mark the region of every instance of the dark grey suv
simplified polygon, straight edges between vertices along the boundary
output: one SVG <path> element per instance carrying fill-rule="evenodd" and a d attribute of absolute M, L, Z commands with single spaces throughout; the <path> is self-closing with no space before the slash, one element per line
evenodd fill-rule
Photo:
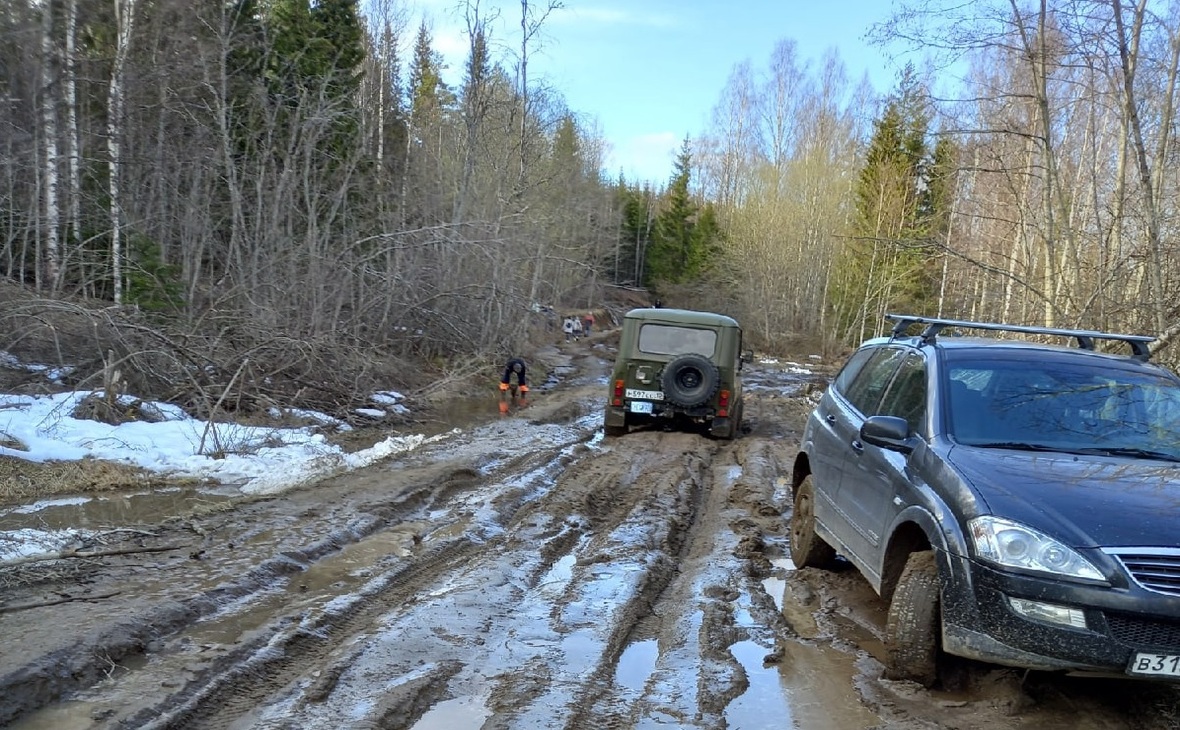
<path fill-rule="evenodd" d="M 794 511 L 791 517 L 791 556 L 798 567 L 832 567 L 840 555 L 852 563 L 890 604 L 886 630 L 887 676 L 934 684 L 946 654 L 1024 668 L 1180 680 L 1180 377 L 1148 360 L 1150 337 L 893 315 L 892 335 L 867 341 L 847 361 L 808 420 L 793 470 Z M 1059 345 L 1012 337 L 1015 332 Z M 980 332 L 1005 338 L 951 335 Z"/>

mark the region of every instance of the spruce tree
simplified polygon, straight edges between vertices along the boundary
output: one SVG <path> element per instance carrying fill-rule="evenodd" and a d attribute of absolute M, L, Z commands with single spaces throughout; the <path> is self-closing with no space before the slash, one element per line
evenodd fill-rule
<path fill-rule="evenodd" d="M 674 164 L 674 171 L 662 202 L 662 208 L 656 219 L 647 260 L 647 285 L 655 287 L 661 282 L 676 284 L 689 282 L 699 278 L 709 265 L 711 256 L 716 247 L 719 231 L 715 216 L 709 208 L 707 215 L 701 215 L 702 209 L 692 197 L 689 189 L 692 171 L 691 143 L 686 136 Z"/>
<path fill-rule="evenodd" d="M 653 208 L 655 195 L 650 187 L 639 188 L 629 185 L 621 174 L 616 187 L 621 212 L 620 237 L 615 264 L 615 283 L 635 285 L 647 280 L 644 262 L 649 247 L 654 220 Z"/>
<path fill-rule="evenodd" d="M 340 99 L 352 94 L 359 84 L 361 64 L 365 56 L 365 31 L 358 12 L 358 0 L 318 0 L 310 12 L 314 34 L 322 42 L 326 57 L 319 59 L 322 75 L 327 78 L 329 92 L 333 98 Z"/>
<path fill-rule="evenodd" d="M 927 94 L 911 66 L 902 72 L 897 92 L 887 102 L 880 118 L 875 121 L 873 135 L 855 187 L 856 215 L 851 240 L 841 253 L 833 290 L 835 312 L 848 338 L 855 341 L 879 325 L 885 313 L 896 310 L 916 314 L 931 313 L 937 302 L 936 249 L 931 244 L 945 225 L 947 199 L 945 186 L 931 176 L 935 163 L 928 144 L 929 118 Z M 949 157 L 950 149 L 944 145 L 940 154 Z"/>
<path fill-rule="evenodd" d="M 441 98 L 446 88 L 441 77 L 443 66 L 440 55 L 433 50 L 431 35 L 424 21 L 420 26 L 417 34 L 409 74 L 409 89 L 411 124 L 413 129 L 417 130 L 439 121 L 441 117 Z"/>

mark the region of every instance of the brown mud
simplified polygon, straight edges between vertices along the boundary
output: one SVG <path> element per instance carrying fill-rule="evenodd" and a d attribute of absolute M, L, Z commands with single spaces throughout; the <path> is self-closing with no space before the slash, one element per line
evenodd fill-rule
<path fill-rule="evenodd" d="M 499 417 L 495 402 L 458 430 L 368 468 L 260 500 L 188 490 L 125 496 L 120 508 L 61 506 L 64 511 L 5 513 L 4 527 L 27 517 L 30 526 L 81 520 L 102 533 L 105 551 L 144 550 L 16 568 L 0 578 L 0 725 L 15 728 L 411 728 L 416 730 L 574 728 L 901 728 L 1138 729 L 1180 727 L 1180 697 L 1174 687 L 1109 679 L 1076 678 L 966 665 L 953 691 L 882 680 L 884 605 L 854 570 L 796 571 L 787 559 L 788 473 L 801 426 L 826 375 L 774 363 L 753 364 L 747 373 L 746 432 L 732 443 L 690 433 L 648 430 L 603 440 L 600 415 L 612 349 L 592 339 L 550 353 L 555 376 L 531 394 L 529 407 Z"/>

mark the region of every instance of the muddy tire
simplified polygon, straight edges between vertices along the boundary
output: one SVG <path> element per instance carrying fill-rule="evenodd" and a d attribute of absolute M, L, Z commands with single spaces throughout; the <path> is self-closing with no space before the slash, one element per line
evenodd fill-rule
<path fill-rule="evenodd" d="M 938 679 L 939 632 L 940 626 L 940 583 L 934 551 L 921 551 L 910 555 L 899 579 L 889 608 L 885 637 L 886 659 L 885 678 L 911 680 L 930 688 Z"/>
<path fill-rule="evenodd" d="M 716 393 L 720 384 L 720 373 L 716 365 L 707 358 L 698 354 L 685 354 L 674 359 L 665 366 L 660 380 L 665 400 L 674 405 L 684 408 L 693 408 L 708 402 Z"/>
<path fill-rule="evenodd" d="M 836 556 L 836 551 L 815 533 L 814 502 L 815 498 L 813 479 L 809 473 L 795 489 L 794 507 L 790 521 L 790 550 L 791 558 L 797 568 L 812 567 L 826 569 L 833 567 Z"/>

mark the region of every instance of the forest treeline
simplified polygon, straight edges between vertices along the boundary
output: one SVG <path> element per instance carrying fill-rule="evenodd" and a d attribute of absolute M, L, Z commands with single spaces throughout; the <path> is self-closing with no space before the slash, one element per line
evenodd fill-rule
<path fill-rule="evenodd" d="M 903 4 L 869 32 L 882 48 L 913 50 L 921 65 L 907 65 L 884 95 L 849 75 L 837 53 L 809 61 L 785 38 L 764 62 L 735 66 L 704 131 L 686 136 L 665 182 L 630 181 L 604 168 L 607 149 L 590 110 L 569 110 L 560 92 L 529 73 L 559 0 L 522 0 L 511 23 L 474 0 L 457 3 L 468 44 L 464 67 L 448 74 L 428 24 L 394 0 L 8 0 L 0 14 L 0 165 L 0 274 L 41 303 L 0 312 L 5 346 L 36 345 L 50 358 L 64 330 L 91 333 L 94 374 L 121 362 L 151 394 L 181 391 L 206 410 L 212 393 L 242 409 L 297 398 L 320 407 L 343 406 L 370 384 L 483 365 L 551 338 L 549 312 L 598 308 L 620 287 L 644 289 L 671 305 L 717 310 L 740 318 L 756 348 L 786 352 L 800 345 L 836 350 L 880 331 L 890 311 L 1155 334 L 1167 345 L 1178 325 L 1176 80 L 1180 46 L 1179 3 L 1109 0 Z M 41 314 L 48 308 L 81 321 L 66 326 Z"/>

